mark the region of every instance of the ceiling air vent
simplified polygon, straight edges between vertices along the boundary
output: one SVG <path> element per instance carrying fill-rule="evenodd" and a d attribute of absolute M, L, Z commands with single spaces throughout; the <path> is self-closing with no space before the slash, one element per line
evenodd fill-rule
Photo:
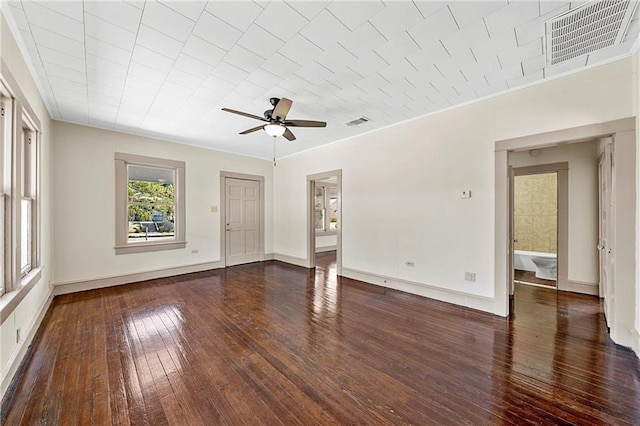
<path fill-rule="evenodd" d="M 348 126 L 354 126 L 362 124 L 372 120 L 368 118 L 363 116 L 362 117 L 355 119 L 346 123 L 344 123 Z"/>
<path fill-rule="evenodd" d="M 637 3 L 630 0 L 608 0 L 604 1 L 592 1 L 552 19 L 546 22 L 546 42 L 547 62 L 552 66 L 599 50 L 617 44 L 621 42 L 625 34 Z"/>

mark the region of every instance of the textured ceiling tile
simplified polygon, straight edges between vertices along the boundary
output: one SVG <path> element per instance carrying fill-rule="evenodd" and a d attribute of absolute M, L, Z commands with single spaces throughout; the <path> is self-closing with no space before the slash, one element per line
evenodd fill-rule
<path fill-rule="evenodd" d="M 352 53 L 358 57 L 362 57 L 369 52 L 383 45 L 387 41 L 370 23 L 366 22 L 359 27 L 345 38 L 345 39 L 339 43 Z"/>
<path fill-rule="evenodd" d="M 86 37 L 85 45 L 87 53 L 107 60 L 124 65 L 128 65 L 132 55 L 131 51 L 123 49 L 107 43 L 105 43 L 100 40 L 90 37 Z"/>
<path fill-rule="evenodd" d="M 256 20 L 256 24 L 282 40 L 287 41 L 301 30 L 309 21 L 286 3 L 282 2 L 271 2 L 264 10 Z"/>
<path fill-rule="evenodd" d="M 182 50 L 183 44 L 180 42 L 150 27 L 142 25 L 139 32 L 136 40 L 136 44 L 147 48 L 173 59 L 176 59 Z"/>
<path fill-rule="evenodd" d="M 192 35 L 188 39 L 183 47 L 182 52 L 198 59 L 210 65 L 214 66 L 220 62 L 227 52 L 220 48 L 196 36 Z"/>
<path fill-rule="evenodd" d="M 491 38 L 506 31 L 513 30 L 513 28 L 539 17 L 540 11 L 538 2 L 532 2 L 523 1 L 519 2 L 514 2 L 492 13 L 484 18 Z"/>
<path fill-rule="evenodd" d="M 424 70 L 428 68 L 432 68 L 435 63 L 446 59 L 451 56 L 440 42 L 434 42 L 424 46 L 421 50 L 419 50 L 407 56 L 407 60 L 416 68 L 420 70 Z"/>
<path fill-rule="evenodd" d="M 89 76 L 98 74 L 103 75 L 107 78 L 125 79 L 127 75 L 127 67 L 105 59 L 97 57 L 87 53 L 86 62 L 87 72 Z"/>
<path fill-rule="evenodd" d="M 319 13 L 317 17 L 301 30 L 301 34 L 318 46 L 323 49 L 327 48 L 350 33 L 350 30 L 325 9 Z"/>
<path fill-rule="evenodd" d="M 118 98 L 118 104 L 124 88 L 124 82 L 121 88 L 116 88 L 109 86 L 97 83 L 98 82 L 88 81 L 88 90 L 90 95 L 94 94 L 98 96 L 103 96 L 101 95 L 107 96 L 111 98 Z"/>
<path fill-rule="evenodd" d="M 248 81 L 266 89 L 274 87 L 280 82 L 282 81 L 282 78 L 264 69 L 260 68 L 253 72 L 247 77 L 247 81 Z"/>
<path fill-rule="evenodd" d="M 67 37 L 32 24 L 31 33 L 36 44 L 40 46 L 48 47 L 52 49 L 60 51 L 79 58 L 84 58 L 85 54 L 85 48 L 84 43 L 80 42 L 75 39 Z"/>
<path fill-rule="evenodd" d="M 383 76 L 378 73 L 375 73 L 355 83 L 355 85 L 368 92 L 376 89 L 380 87 L 389 83 Z"/>
<path fill-rule="evenodd" d="M 496 0 L 492 1 L 454 1 L 449 4 L 449 8 L 459 26 L 463 28 L 470 24 L 478 21 L 501 8 L 507 6 L 508 2 L 505 0 Z"/>
<path fill-rule="evenodd" d="M 173 59 L 139 45 L 137 45 L 134 50 L 132 57 L 132 61 L 134 61 L 160 71 L 166 73 L 172 68 L 174 61 Z"/>
<path fill-rule="evenodd" d="M 132 49 L 136 39 L 136 33 L 128 31 L 98 18 L 90 14 L 85 14 L 85 31 L 87 35 L 115 45 L 124 49 Z"/>
<path fill-rule="evenodd" d="M 28 20 L 22 7 L 22 3 L 10 2 L 9 5 L 9 9 L 7 10 L 8 14 L 12 17 L 18 29 L 22 31 L 30 31 L 30 25 Z"/>
<path fill-rule="evenodd" d="M 323 50 L 311 42 L 303 36 L 299 34 L 297 34 L 281 47 L 278 52 L 295 62 L 301 65 L 305 64 L 322 54 Z"/>
<path fill-rule="evenodd" d="M 414 67 L 406 60 L 402 60 L 394 63 L 383 69 L 379 71 L 379 74 L 383 76 L 387 80 L 392 82 L 398 80 L 402 80 L 408 74 L 416 71 Z"/>
<path fill-rule="evenodd" d="M 472 50 L 478 60 L 485 57 L 498 54 L 504 51 L 517 47 L 515 32 L 512 30 L 507 30 L 500 34 L 494 35 L 487 41 L 483 40 L 475 41 L 471 47 Z"/>
<path fill-rule="evenodd" d="M 292 0 L 285 2 L 290 6 L 295 9 L 302 15 L 309 20 L 311 20 L 317 16 L 324 8 L 331 3 L 328 1 L 306 1 Z"/>
<path fill-rule="evenodd" d="M 357 59 L 354 55 L 339 44 L 335 44 L 331 46 L 323 53 L 316 58 L 317 62 L 334 72 Z"/>
<path fill-rule="evenodd" d="M 439 40 L 446 36 L 455 32 L 459 29 L 452 16 L 448 8 L 442 8 L 424 20 L 408 29 L 408 32 L 415 41 L 421 46 L 431 43 L 436 40 Z"/>
<path fill-rule="evenodd" d="M 497 72 L 501 70 L 501 66 L 496 55 L 484 57 L 479 61 L 475 63 L 469 63 L 461 67 L 461 71 L 467 79 L 472 79 Z"/>
<path fill-rule="evenodd" d="M 507 81 L 508 87 L 512 88 L 516 87 L 535 82 L 544 78 L 544 74 L 542 70 L 538 70 L 533 73 L 526 75 L 522 77 L 510 80 Z"/>
<path fill-rule="evenodd" d="M 414 2 L 406 2 L 397 1 L 393 2 L 389 2 L 386 7 L 374 16 L 369 19 L 369 22 L 388 40 L 392 39 L 407 28 L 416 24 L 423 19 L 422 15 Z"/>
<path fill-rule="evenodd" d="M 353 62 L 349 65 L 349 69 L 350 68 L 362 76 L 366 76 L 372 73 L 378 72 L 380 70 L 388 66 L 390 64 L 387 62 L 374 51 L 368 53 L 364 56 Z"/>
<path fill-rule="evenodd" d="M 232 83 L 214 75 L 211 75 L 203 80 L 202 85 L 203 87 L 218 91 L 226 94 L 234 89 L 236 85 Z"/>
<path fill-rule="evenodd" d="M 167 81 L 182 85 L 186 87 L 191 89 L 195 89 L 202 83 L 203 79 L 175 69 L 172 69 L 167 76 Z"/>
<path fill-rule="evenodd" d="M 61 14 L 55 12 L 38 4 L 31 2 L 24 2 L 24 11 L 29 23 L 73 39 L 82 42 L 84 37 L 83 33 L 84 30 L 82 22 Z"/>
<path fill-rule="evenodd" d="M 200 60 L 186 54 L 182 53 L 175 62 L 174 68 L 187 73 L 203 79 L 210 74 L 214 67 L 211 65 L 201 61 Z"/>
<path fill-rule="evenodd" d="M 295 93 L 300 93 L 305 91 L 311 84 L 310 82 L 302 78 L 295 75 L 293 75 L 280 82 L 279 86 L 285 89 Z"/>
<path fill-rule="evenodd" d="M 524 45 L 504 51 L 498 55 L 500 62 L 503 67 L 507 67 L 543 54 L 542 39 L 536 39 Z"/>
<path fill-rule="evenodd" d="M 86 84 L 87 78 L 86 74 L 81 71 L 74 70 L 70 68 L 58 65 L 51 63 L 45 63 L 44 68 L 47 76 L 57 77 L 66 79 L 74 81 L 80 83 Z"/>
<path fill-rule="evenodd" d="M 142 23 L 155 29 L 169 36 L 182 42 L 186 41 L 194 27 L 194 21 L 189 19 L 167 7 L 159 3 L 153 2 L 147 2 L 144 11 L 142 19 Z"/>
<path fill-rule="evenodd" d="M 249 74 L 248 72 L 241 69 L 223 61 L 216 66 L 211 74 L 220 78 L 235 84 L 238 84 L 246 78 Z"/>
<path fill-rule="evenodd" d="M 108 2 L 98 1 L 89 1 L 85 2 L 68 2 L 70 3 L 83 4 L 85 12 L 100 18 L 117 26 L 132 32 L 137 32 L 142 15 L 142 11 L 133 6 L 126 3 L 112 1 Z"/>
<path fill-rule="evenodd" d="M 517 41 L 519 45 L 525 44 L 537 38 L 545 37 L 545 21 L 546 21 L 567 11 L 568 11 L 568 2 L 554 9 L 550 9 L 545 13 L 543 12 L 542 16 L 526 22 L 515 27 Z M 543 4 L 548 3 L 547 2 L 540 2 L 541 9 Z M 554 4 L 559 2 L 550 2 Z"/>
<path fill-rule="evenodd" d="M 296 75 L 314 84 L 316 84 L 324 80 L 331 75 L 332 75 L 332 71 L 328 69 L 320 64 L 316 62 L 311 62 L 303 67 L 296 71 Z"/>
<path fill-rule="evenodd" d="M 442 38 L 442 43 L 449 53 L 449 54 L 454 55 L 459 54 L 460 52 L 469 50 L 469 46 L 484 42 L 489 42 L 489 36 L 483 22 L 480 20 L 468 25 L 462 29 Z"/>
<path fill-rule="evenodd" d="M 85 63 L 84 59 L 69 55 L 60 52 L 46 47 L 39 47 L 40 56 L 46 67 L 46 63 L 50 63 L 72 69 L 81 72 L 85 72 Z"/>
<path fill-rule="evenodd" d="M 169 71 L 168 70 L 164 71 L 154 68 L 148 66 L 148 65 L 134 61 L 132 61 L 129 67 L 129 72 L 127 78 L 127 85 L 131 84 L 131 77 L 136 77 L 135 82 L 138 82 L 139 79 L 142 79 L 146 82 L 153 87 L 159 88 L 167 76 Z"/>
<path fill-rule="evenodd" d="M 274 54 L 284 43 L 284 42 L 265 30 L 253 24 L 242 36 L 238 41 L 238 44 L 244 47 L 250 51 L 258 55 L 266 58 Z"/>
<path fill-rule="evenodd" d="M 249 73 L 251 73 L 258 69 L 266 60 L 262 57 L 236 44 L 228 53 L 224 58 L 224 62 L 228 63 Z"/>
<path fill-rule="evenodd" d="M 242 32 L 229 24 L 210 14 L 211 13 L 204 12 L 194 28 L 193 34 L 225 50 L 229 50 L 238 40 L 242 36 Z"/>
<path fill-rule="evenodd" d="M 401 34 L 397 37 L 387 42 L 375 50 L 387 63 L 392 64 L 399 61 L 420 49 L 420 48 L 409 34 L 405 32 Z"/>
<path fill-rule="evenodd" d="M 186 1 L 166 0 L 162 0 L 159 2 L 195 22 L 198 20 L 208 1 Z"/>
<path fill-rule="evenodd" d="M 327 80 L 333 84 L 341 88 L 345 88 L 361 80 L 362 80 L 362 76 L 357 73 L 351 69 L 344 66 L 335 71 L 334 74 L 328 77 Z"/>
<path fill-rule="evenodd" d="M 301 68 L 301 66 L 295 62 L 294 62 L 278 53 L 276 53 L 270 57 L 262 64 L 261 68 L 273 74 L 282 78 L 286 78 Z"/>
<path fill-rule="evenodd" d="M 554 10 L 561 9 L 565 10 L 569 10 L 570 1 L 563 1 L 545 0 L 543 1 L 539 1 L 540 13 L 543 15 Z"/>
<path fill-rule="evenodd" d="M 363 23 L 370 17 L 381 11 L 386 6 L 381 2 L 377 0 L 373 1 L 345 1 L 333 2 L 326 8 L 346 26 L 351 30 L 355 29 Z"/>
<path fill-rule="evenodd" d="M 205 8 L 207 12 L 217 17 L 232 26 L 241 31 L 246 31 L 249 27 L 262 12 L 263 10 L 260 6 L 250 1 L 241 1 L 237 2 L 225 1 L 209 1 Z"/>
<path fill-rule="evenodd" d="M 84 21 L 83 20 L 83 6 L 84 6 L 82 2 L 62 1 L 55 1 L 47 0 L 38 2 L 42 6 L 80 22 Z"/>
<path fill-rule="evenodd" d="M 237 86 L 235 90 L 242 94 L 243 94 L 252 98 L 257 98 L 262 96 L 266 89 L 262 87 L 245 80 Z"/>
<path fill-rule="evenodd" d="M 512 80 L 523 76 L 521 64 L 519 63 L 504 68 L 500 71 L 496 73 L 486 76 L 488 83 L 491 84 L 498 83 L 503 81 Z"/>

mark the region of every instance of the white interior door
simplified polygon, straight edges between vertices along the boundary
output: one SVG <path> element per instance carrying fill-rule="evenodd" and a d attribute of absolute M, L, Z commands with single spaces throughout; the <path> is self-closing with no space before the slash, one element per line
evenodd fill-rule
<path fill-rule="evenodd" d="M 606 143 L 604 150 L 599 159 L 598 164 L 599 188 L 599 241 L 598 245 L 600 265 L 600 283 L 599 287 L 600 297 L 603 298 L 603 306 L 605 317 L 607 324 L 611 323 L 613 312 L 611 308 L 613 301 L 613 261 L 614 259 L 612 249 L 613 244 L 612 221 L 612 158 L 611 143 Z"/>
<path fill-rule="evenodd" d="M 260 219 L 262 215 L 260 204 L 260 185 L 259 181 L 232 178 L 226 177 L 225 182 L 226 204 L 226 248 L 226 265 L 231 266 L 246 263 L 260 261 Z"/>
<path fill-rule="evenodd" d="M 510 298 L 509 309 L 509 315 L 513 314 L 514 277 L 515 272 L 514 267 L 515 234 L 516 235 L 514 215 L 515 206 L 514 193 L 514 186 L 515 182 L 514 174 L 514 170 L 512 166 L 508 166 L 508 197 L 509 211 L 508 215 L 509 227 L 509 234 L 508 236 L 509 240 L 508 244 L 509 254 L 508 258 L 509 260 L 508 264 L 509 272 L 509 294 Z"/>

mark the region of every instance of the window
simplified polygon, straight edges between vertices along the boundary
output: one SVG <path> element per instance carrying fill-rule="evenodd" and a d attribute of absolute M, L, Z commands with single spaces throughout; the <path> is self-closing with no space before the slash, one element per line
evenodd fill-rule
<path fill-rule="evenodd" d="M 184 162 L 134 155 L 117 153 L 115 157 L 116 167 L 116 254 L 121 254 L 185 248 L 186 244 L 185 237 L 185 209 L 184 196 L 185 166 Z"/>
<path fill-rule="evenodd" d="M 12 291 L 21 290 L 27 291 L 40 277 L 39 205 L 40 177 L 39 146 L 40 140 L 39 123 L 32 110 L 27 106 L 22 106 L 20 100 L 15 98 L 4 81 L 0 77 L 0 214 L 4 225 L 0 230 L 0 275 L 2 279 L 0 295 Z"/>
<path fill-rule="evenodd" d="M 336 233 L 337 227 L 337 215 L 338 211 L 337 194 L 337 187 L 334 183 L 316 182 L 315 193 L 315 226 L 316 234 L 332 234 Z"/>

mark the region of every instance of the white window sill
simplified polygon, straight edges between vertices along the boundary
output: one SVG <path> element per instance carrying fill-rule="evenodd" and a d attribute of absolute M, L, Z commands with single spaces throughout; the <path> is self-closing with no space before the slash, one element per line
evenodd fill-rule
<path fill-rule="evenodd" d="M 26 296 L 33 287 L 41 278 L 43 267 L 39 267 L 32 270 L 22 278 L 19 288 L 6 293 L 0 297 L 0 325 L 4 322 Z"/>
<path fill-rule="evenodd" d="M 337 235 L 337 231 L 316 231 L 316 236 L 324 236 Z"/>
<path fill-rule="evenodd" d="M 143 243 L 129 244 L 125 246 L 116 246 L 115 251 L 116 255 L 125 254 L 148 252 L 168 250 L 179 249 L 184 249 L 186 246 L 186 241 L 172 241 L 168 242 L 159 242 L 155 243 L 151 242 L 147 243 Z"/>

